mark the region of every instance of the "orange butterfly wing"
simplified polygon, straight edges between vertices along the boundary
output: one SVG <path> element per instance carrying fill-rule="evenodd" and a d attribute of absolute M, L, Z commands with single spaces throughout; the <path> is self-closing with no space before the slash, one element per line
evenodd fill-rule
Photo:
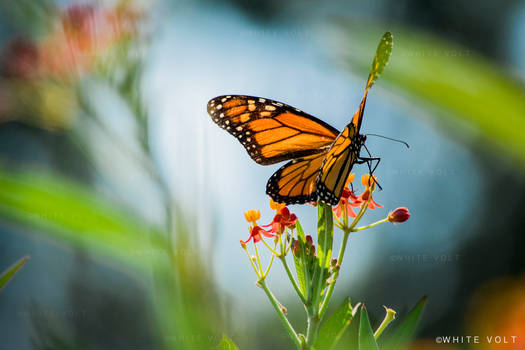
<path fill-rule="evenodd" d="M 207 109 L 213 121 L 238 139 L 253 160 L 262 165 L 274 164 L 285 160 L 294 159 L 323 152 L 327 150 L 339 133 L 336 129 L 319 119 L 283 103 L 263 98 L 248 96 L 231 95 L 217 97 L 209 101 Z"/>
<path fill-rule="evenodd" d="M 294 204 L 300 204 L 317 201 L 317 181 L 320 169 L 326 154 L 326 150 L 324 152 L 292 160 L 283 166 L 269 178 L 267 185 L 266 192 L 274 201 L 279 203 Z"/>

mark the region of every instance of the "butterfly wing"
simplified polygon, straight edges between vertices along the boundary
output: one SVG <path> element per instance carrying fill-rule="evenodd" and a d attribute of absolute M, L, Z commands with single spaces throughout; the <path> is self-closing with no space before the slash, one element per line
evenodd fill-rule
<path fill-rule="evenodd" d="M 351 171 L 354 164 L 359 156 L 360 150 L 364 142 L 364 137 L 359 134 L 365 107 L 368 92 L 379 76 L 388 62 L 392 49 L 392 37 L 391 33 L 387 32 L 383 36 L 378 46 L 370 71 L 367 81 L 364 94 L 358 110 L 354 115 L 351 121 L 337 137 L 328 152 L 321 168 L 317 184 L 317 191 L 320 200 L 328 204 L 335 205 L 339 202 L 346 180 Z"/>
<path fill-rule="evenodd" d="M 279 203 L 294 204 L 301 204 L 311 202 L 317 200 L 317 184 L 316 184 L 320 169 L 326 154 L 326 151 L 320 153 L 292 160 L 283 166 L 269 178 L 267 185 L 266 192 L 274 201 Z"/>
<path fill-rule="evenodd" d="M 337 129 L 310 115 L 283 103 L 263 98 L 248 96 L 231 95 L 217 97 L 209 101 L 207 109 L 213 121 L 238 139 L 253 160 L 262 165 L 266 165 L 319 153 L 327 150 L 339 133 Z"/>

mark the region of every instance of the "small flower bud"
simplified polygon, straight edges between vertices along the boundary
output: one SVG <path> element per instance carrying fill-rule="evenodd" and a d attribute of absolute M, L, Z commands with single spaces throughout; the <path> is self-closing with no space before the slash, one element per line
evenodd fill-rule
<path fill-rule="evenodd" d="M 285 307 L 281 305 L 281 311 L 285 314 L 287 314 L 287 310 L 286 307 Z"/>
<path fill-rule="evenodd" d="M 255 262 L 257 261 L 257 258 L 254 256 L 252 256 L 251 259 L 254 263 Z"/>
<path fill-rule="evenodd" d="M 305 236 L 306 240 L 307 246 L 312 246 L 313 244 L 313 240 L 311 235 L 306 235 L 306 238 Z"/>
<path fill-rule="evenodd" d="M 244 249 L 246 249 L 246 245 L 241 239 L 240 241 L 241 247 Z"/>
<path fill-rule="evenodd" d="M 315 247 L 316 246 L 312 245 L 310 253 L 311 253 L 311 256 L 315 256 Z"/>
<path fill-rule="evenodd" d="M 400 207 L 390 212 L 388 216 L 388 220 L 392 223 L 399 223 L 404 222 L 408 220 L 410 216 L 410 214 L 409 210 L 405 207 Z"/>
<path fill-rule="evenodd" d="M 334 267 L 337 265 L 337 260 L 336 258 L 332 258 L 330 264 L 333 268 Z"/>

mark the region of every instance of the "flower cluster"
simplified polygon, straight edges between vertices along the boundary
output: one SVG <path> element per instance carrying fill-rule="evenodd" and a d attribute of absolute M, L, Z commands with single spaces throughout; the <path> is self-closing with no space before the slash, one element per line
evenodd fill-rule
<path fill-rule="evenodd" d="M 250 210 L 244 213 L 245 218 L 249 225 L 249 237 L 245 240 L 240 240 L 241 246 L 246 250 L 246 244 L 253 239 L 254 245 L 262 241 L 269 249 L 273 256 L 283 258 L 291 247 L 294 254 L 298 255 L 303 249 L 308 257 L 315 258 L 315 246 L 311 235 L 306 235 L 304 244 L 292 236 L 284 235 L 284 240 L 281 236 L 284 232 L 291 231 L 296 227 L 298 220 L 297 216 L 283 203 L 278 203 L 270 199 L 270 208 L 276 212 L 272 221 L 266 225 L 258 225 L 257 221 L 262 217 L 259 210 Z M 372 227 L 384 222 L 399 223 L 408 220 L 410 213 L 406 207 L 401 207 L 389 212 L 387 217 L 374 223 L 360 227 L 356 227 L 367 209 L 374 209 L 383 207 L 374 200 L 372 195 L 376 188 L 377 178 L 369 173 L 362 176 L 361 180 L 364 190 L 361 194 L 357 195 L 353 189 L 353 182 L 356 174 L 350 174 L 343 189 L 339 203 L 333 210 L 333 215 L 337 226 L 347 233 L 358 231 Z M 334 258 L 330 266 L 333 271 L 339 270 L 340 261 Z M 272 238 L 275 244 L 274 249 L 264 241 L 263 237 Z M 260 264 L 260 256 L 251 257 L 247 250 L 249 258 Z M 255 269 L 260 277 L 265 276 L 261 269 Z M 278 242 L 281 248 L 280 252 L 276 251 Z M 354 208 L 359 209 L 357 214 Z M 354 219 L 350 224 L 349 219 Z"/>
<path fill-rule="evenodd" d="M 45 12 L 53 15 L 45 21 L 49 23 L 48 30 L 37 39 L 20 36 L 9 39 L 0 51 L 0 122 L 17 120 L 46 129 L 63 130 L 71 127 L 82 105 L 79 100 L 76 89 L 83 77 L 96 72 L 107 73 L 110 64 L 122 64 L 131 45 L 127 45 L 131 38 L 137 37 L 138 23 L 142 16 L 140 10 L 133 7 L 132 2 L 128 1 L 113 8 L 106 8 L 101 5 L 87 4 L 71 4 L 60 10 Z"/>
<path fill-rule="evenodd" d="M 406 207 L 401 207 L 389 212 L 385 219 L 363 226 L 357 226 L 367 210 L 371 210 L 383 207 L 372 198 L 378 179 L 371 175 L 364 175 L 360 180 L 365 189 L 358 195 L 353 188 L 354 174 L 350 174 L 343 189 L 339 204 L 334 208 L 322 203 L 310 203 L 318 207 L 318 243 L 316 247 L 311 235 L 305 234 L 296 215 L 283 203 L 277 203 L 270 199 L 270 208 L 276 212 L 272 220 L 268 225 L 258 225 L 257 221 L 261 218 L 260 210 L 250 210 L 244 213 L 245 218 L 248 223 L 249 238 L 241 241 L 241 245 L 248 255 L 251 264 L 258 277 L 257 285 L 264 290 L 298 348 L 311 348 L 312 333 L 303 338 L 295 331 L 286 317 L 286 308 L 278 302 L 267 286 L 265 279 L 269 272 L 275 257 L 281 261 L 291 283 L 306 309 L 309 322 L 314 319 L 322 320 L 338 277 L 343 259 L 347 241 L 351 233 L 367 229 L 385 222 L 398 223 L 408 220 L 410 213 Z M 338 257 L 332 257 L 333 225 L 344 231 Z M 264 269 L 258 247 L 261 241 L 271 254 L 269 264 Z M 394 319 L 395 312 L 387 308 L 387 316 L 374 335 L 379 336 L 384 328 Z M 294 277 L 286 258 L 291 249 L 296 272 Z M 253 248 L 255 255 L 251 255 L 246 244 L 251 240 L 254 244 Z M 273 239 L 273 244 L 266 242 L 265 238 Z"/>
<path fill-rule="evenodd" d="M 374 209 L 378 207 L 382 207 L 382 205 L 376 203 L 372 197 L 372 192 L 374 191 L 377 180 L 375 176 L 371 176 L 367 174 L 362 177 L 361 181 L 365 189 L 361 195 L 357 196 L 351 188 L 352 183 L 355 177 L 355 174 L 350 174 L 343 189 L 342 195 L 339 204 L 334 209 L 335 217 L 340 218 L 345 215 L 351 218 L 356 218 L 356 214 L 352 208 L 361 207 L 366 202 L 368 209 Z"/>

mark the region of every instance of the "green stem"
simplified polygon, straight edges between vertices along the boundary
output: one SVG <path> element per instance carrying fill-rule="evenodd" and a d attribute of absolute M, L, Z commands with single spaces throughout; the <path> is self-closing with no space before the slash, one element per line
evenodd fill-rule
<path fill-rule="evenodd" d="M 352 231 L 354 232 L 370 228 L 377 225 L 388 221 L 388 217 L 383 219 L 368 225 L 355 228 Z"/>
<path fill-rule="evenodd" d="M 280 255 L 277 251 L 269 246 L 268 243 L 266 243 L 264 239 L 261 239 L 261 240 L 270 251 L 271 251 L 273 255 L 278 256 Z M 275 247 L 276 249 L 276 244 Z"/>
<path fill-rule="evenodd" d="M 261 276 L 263 276 L 263 270 L 261 262 L 258 251 L 257 246 L 254 239 L 254 249 L 256 254 L 256 258 L 260 273 Z"/>
<path fill-rule="evenodd" d="M 287 263 L 285 256 L 281 255 L 279 258 L 283 264 L 283 265 L 290 280 L 296 292 L 300 298 L 304 305 L 305 303 L 306 305 L 306 299 L 299 287 Z"/>
<path fill-rule="evenodd" d="M 395 318 L 396 312 L 392 309 L 386 308 L 385 306 L 386 312 L 386 314 L 384 319 L 378 328 L 374 333 L 374 338 L 377 340 L 384 330 Z"/>
<path fill-rule="evenodd" d="M 265 292 L 282 322 L 293 341 L 297 347 L 297 349 L 302 349 L 301 341 L 299 337 L 291 324 L 282 310 L 282 306 L 269 289 L 266 284 L 265 279 L 260 279 L 256 284 L 261 287 Z"/>
<path fill-rule="evenodd" d="M 344 234 L 340 249 L 339 250 L 339 254 L 337 259 L 337 263 L 339 266 L 339 270 L 336 270 L 332 279 L 333 280 L 330 284 L 328 288 L 327 292 L 321 306 L 319 313 L 320 318 L 322 319 L 326 310 L 334 290 L 335 286 L 339 273 L 342 263 L 347 243 L 350 233 L 350 231 L 345 231 Z"/>

